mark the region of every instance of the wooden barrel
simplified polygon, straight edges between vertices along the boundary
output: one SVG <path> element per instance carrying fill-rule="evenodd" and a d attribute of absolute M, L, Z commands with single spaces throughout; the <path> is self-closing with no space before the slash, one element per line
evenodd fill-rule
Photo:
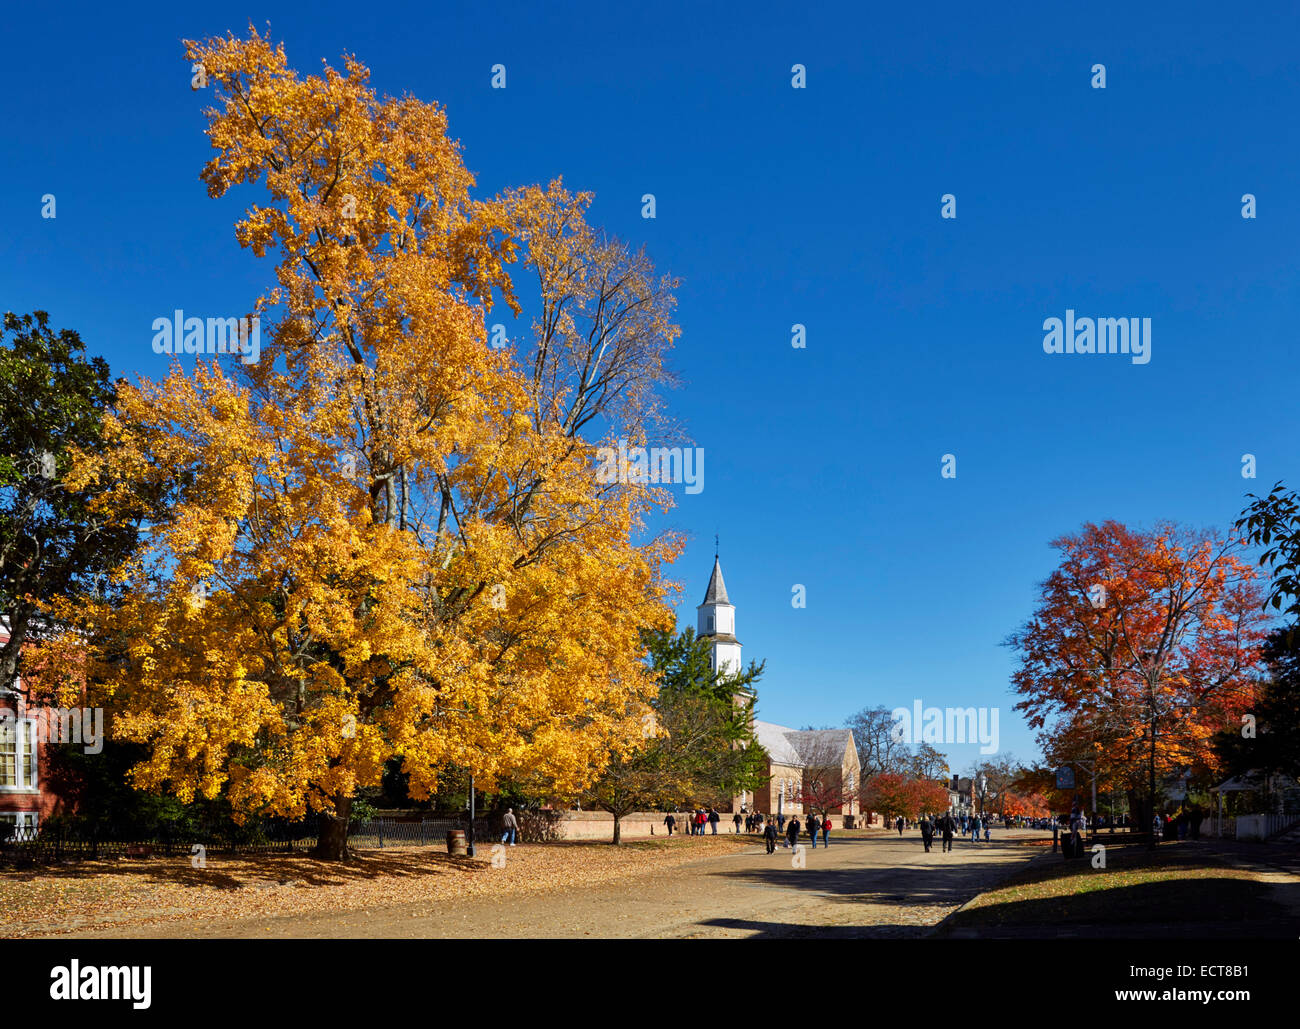
<path fill-rule="evenodd" d="M 467 856 L 468 851 L 466 831 L 457 829 L 447 831 L 446 835 L 447 847 L 447 851 L 450 855 L 459 856 Z"/>

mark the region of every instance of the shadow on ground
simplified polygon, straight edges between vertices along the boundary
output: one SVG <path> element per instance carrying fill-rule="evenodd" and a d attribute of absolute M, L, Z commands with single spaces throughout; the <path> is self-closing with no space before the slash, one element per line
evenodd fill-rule
<path fill-rule="evenodd" d="M 814 926 L 732 918 L 717 918 L 699 922 L 700 927 L 729 930 L 745 934 L 752 939 L 824 939 L 921 938 L 931 935 L 933 929 L 927 926 L 883 924 L 860 926 Z"/>
<path fill-rule="evenodd" d="M 987 884 L 1003 880 L 1014 871 L 1024 867 L 1024 851 L 1017 840 L 969 845 L 969 852 L 958 845 L 945 856 L 937 845 L 932 853 L 933 863 L 917 864 L 909 856 L 900 863 L 873 867 L 817 868 L 815 852 L 808 852 L 809 866 L 797 870 L 791 866 L 792 852 L 781 848 L 770 856 L 771 868 L 717 870 L 710 874 L 762 887 L 797 890 L 843 902 L 904 907 L 953 906 L 963 903 Z M 862 846 L 865 841 L 850 839 L 832 843 L 833 847 Z M 984 859 L 977 863 L 966 861 L 967 854 L 977 851 Z M 919 840 L 915 843 L 917 860 L 925 855 Z M 989 854 L 1006 856 L 1004 860 L 987 860 Z"/>

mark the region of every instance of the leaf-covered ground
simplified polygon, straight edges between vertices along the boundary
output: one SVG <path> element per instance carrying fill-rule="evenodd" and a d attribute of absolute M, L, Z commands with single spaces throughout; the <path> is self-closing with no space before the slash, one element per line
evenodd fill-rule
<path fill-rule="evenodd" d="M 106 927 L 138 928 L 140 936 L 149 936 L 149 926 L 214 916 L 229 919 L 330 912 L 355 912 L 469 896 L 514 895 L 604 883 L 762 845 L 756 836 L 724 834 L 699 838 L 679 837 L 629 841 L 616 848 L 604 842 L 561 842 L 503 848 L 504 868 L 492 867 L 492 843 L 479 845 L 476 859 L 453 858 L 433 847 L 359 851 L 347 864 L 320 861 L 301 854 L 247 857 L 212 855 L 201 869 L 191 868 L 189 854 L 168 859 L 98 861 L 0 872 L 0 937 L 55 936 Z"/>

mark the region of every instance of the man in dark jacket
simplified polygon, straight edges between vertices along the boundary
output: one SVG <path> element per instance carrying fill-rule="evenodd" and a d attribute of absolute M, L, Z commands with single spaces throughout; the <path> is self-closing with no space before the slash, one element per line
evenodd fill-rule
<path fill-rule="evenodd" d="M 772 854 L 776 848 L 778 835 L 775 822 L 768 820 L 764 834 L 768 854 Z"/>
<path fill-rule="evenodd" d="M 800 830 L 800 824 L 797 818 L 792 816 L 786 828 L 786 833 L 789 847 L 793 848 L 797 843 Z"/>
<path fill-rule="evenodd" d="M 710 825 L 712 834 L 716 836 L 718 825 L 720 820 L 720 816 L 716 809 L 710 808 L 708 812 L 707 819 Z"/>
<path fill-rule="evenodd" d="M 664 819 L 664 823 L 667 828 L 668 834 L 670 837 L 673 833 L 676 821 L 672 813 L 668 813 Z"/>
<path fill-rule="evenodd" d="M 934 833 L 934 828 L 928 816 L 924 816 L 920 823 L 920 831 L 922 836 L 925 852 L 930 852 Z"/>
<path fill-rule="evenodd" d="M 942 852 L 951 852 L 955 829 L 955 823 L 950 813 L 944 815 L 940 822 L 941 833 L 942 837 Z"/>
<path fill-rule="evenodd" d="M 821 823 L 819 818 L 814 813 L 810 813 L 806 816 L 805 827 L 810 837 L 811 843 L 811 849 L 816 849 L 816 844 L 817 834 Z"/>

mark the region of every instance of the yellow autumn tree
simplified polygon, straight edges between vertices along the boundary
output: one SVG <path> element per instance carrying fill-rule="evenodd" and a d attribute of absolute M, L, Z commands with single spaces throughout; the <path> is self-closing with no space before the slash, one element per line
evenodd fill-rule
<path fill-rule="evenodd" d="M 486 789 L 505 776 L 543 780 L 559 793 L 581 790 L 608 755 L 639 746 L 655 681 L 642 660 L 641 629 L 672 624 L 663 567 L 681 548 L 676 537 L 647 537 L 644 516 L 669 498 L 650 483 L 598 481 L 589 429 L 640 434 L 673 339 L 671 283 L 641 274 L 620 286 L 634 312 L 590 339 L 498 349 L 488 345 L 484 315 L 494 301 L 520 309 L 506 266 L 539 269 L 543 311 L 558 247 L 574 236 L 536 231 L 552 211 L 568 205 L 588 252 L 564 253 L 566 267 L 615 267 L 630 254 L 598 248 L 581 218 L 585 203 L 554 185 L 480 202 L 440 107 L 411 98 L 378 98 L 356 59 L 307 77 L 290 70 L 283 49 L 251 35 L 187 43 L 186 60 L 202 64 L 216 97 L 206 130 L 216 154 L 201 173 L 212 197 L 261 185 L 264 195 L 235 226 L 239 244 L 274 262 L 275 280 L 254 307 L 266 328 L 259 360 L 217 359 L 123 388 L 101 452 L 82 455 L 71 481 L 117 484 L 103 496 L 106 514 L 144 487 L 167 491 L 168 511 L 117 575 L 131 587 L 125 605 L 61 610 L 94 640 L 94 686 L 114 712 L 114 735 L 149 745 L 134 784 L 187 798 L 227 793 L 239 813 L 327 814 L 321 855 L 346 857 L 346 821 L 357 789 L 378 784 L 386 761 L 400 757 L 414 797 L 428 796 L 447 767 L 468 768 Z M 603 361 L 636 344 L 641 356 L 607 374 Z"/>

